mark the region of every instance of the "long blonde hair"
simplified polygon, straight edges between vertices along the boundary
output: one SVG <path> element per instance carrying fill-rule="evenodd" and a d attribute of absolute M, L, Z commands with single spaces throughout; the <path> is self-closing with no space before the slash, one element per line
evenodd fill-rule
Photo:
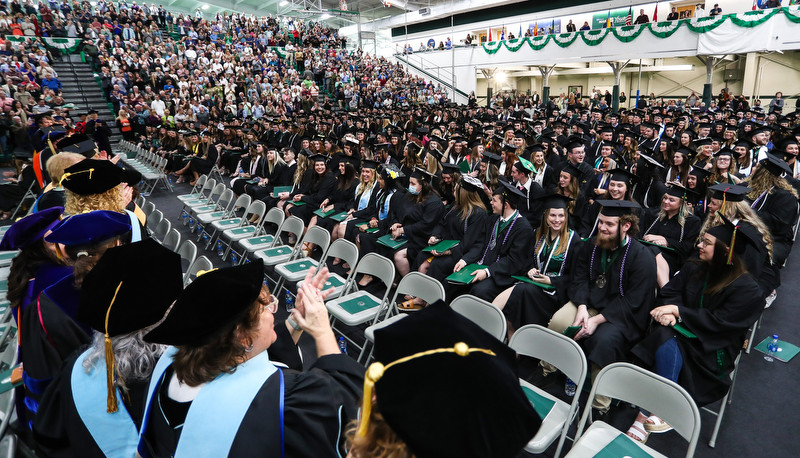
<path fill-rule="evenodd" d="M 721 212 L 727 219 L 732 221 L 736 220 L 746 222 L 752 225 L 760 233 L 769 253 L 770 260 L 772 259 L 773 245 L 772 237 L 769 229 L 752 208 L 743 200 L 738 202 L 727 202 L 724 208 Z M 708 214 L 701 229 L 700 234 L 698 238 L 702 237 L 709 229 L 723 223 L 715 211 Z"/>
<path fill-rule="evenodd" d="M 364 182 L 360 175 L 359 180 L 359 184 L 356 191 L 356 195 L 361 195 L 365 190 L 369 188 L 373 188 L 376 182 L 377 176 L 377 171 L 374 169 L 369 169 L 373 171 L 371 175 L 371 179 L 367 182 Z"/>
<path fill-rule="evenodd" d="M 298 154 L 296 159 L 297 165 L 296 171 L 293 178 L 294 183 L 300 183 L 307 169 L 309 160 L 306 156 L 302 154 Z"/>
<path fill-rule="evenodd" d="M 771 195 L 775 187 L 788 191 L 797 199 L 798 197 L 797 191 L 789 184 L 787 180 L 771 173 L 762 166 L 761 166 L 748 178 L 741 184 L 751 188 L 751 191 L 746 195 L 752 202 L 756 199 L 765 191 Z"/>
<path fill-rule="evenodd" d="M 456 184 L 456 194 L 458 198 L 455 203 L 459 216 L 463 222 L 465 221 L 471 216 L 474 211 L 479 210 L 486 211 L 486 208 L 478 193 L 469 191 L 463 188 L 460 182 Z"/>

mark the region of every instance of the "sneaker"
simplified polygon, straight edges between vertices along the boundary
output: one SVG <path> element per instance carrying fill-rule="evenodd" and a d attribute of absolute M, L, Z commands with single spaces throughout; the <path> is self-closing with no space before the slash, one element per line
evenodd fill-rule
<path fill-rule="evenodd" d="M 773 290 L 770 295 L 767 296 L 765 300 L 765 309 L 769 308 L 776 299 L 777 298 L 777 294 L 776 290 Z"/>

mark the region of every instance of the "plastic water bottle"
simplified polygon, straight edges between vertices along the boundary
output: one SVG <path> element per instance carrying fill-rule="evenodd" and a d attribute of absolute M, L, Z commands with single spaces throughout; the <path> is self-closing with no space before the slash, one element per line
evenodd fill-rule
<path fill-rule="evenodd" d="M 224 255 L 224 250 L 223 248 L 224 246 L 221 240 L 218 240 L 216 244 L 216 249 L 217 253 L 220 258 Z"/>
<path fill-rule="evenodd" d="M 342 335 L 339 339 L 338 344 L 340 350 L 342 354 L 347 354 L 347 344 L 345 339 Z"/>
<path fill-rule="evenodd" d="M 571 379 L 567 378 L 565 385 L 565 393 L 567 396 L 572 397 L 576 394 L 577 386 Z"/>
<path fill-rule="evenodd" d="M 238 265 L 238 261 L 239 261 L 237 254 L 232 252 L 231 255 L 231 260 L 232 266 L 234 266 Z"/>
<path fill-rule="evenodd" d="M 285 295 L 285 301 L 286 309 L 289 313 L 294 307 L 294 298 L 291 293 L 288 290 Z"/>
<path fill-rule="evenodd" d="M 773 362 L 775 356 L 778 351 L 779 347 L 779 339 L 777 334 L 774 334 L 771 341 L 768 345 L 766 350 L 768 350 L 764 357 L 767 362 Z"/>

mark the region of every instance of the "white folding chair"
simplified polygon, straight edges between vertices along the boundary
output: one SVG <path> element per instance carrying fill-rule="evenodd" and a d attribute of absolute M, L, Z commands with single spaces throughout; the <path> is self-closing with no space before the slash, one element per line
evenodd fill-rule
<path fill-rule="evenodd" d="M 598 394 L 631 403 L 658 416 L 688 442 L 686 457 L 693 457 L 699 436 L 701 425 L 699 410 L 695 403 L 685 389 L 672 381 L 629 363 L 613 363 L 602 369 L 596 378 L 588 399 L 593 399 Z M 602 421 L 591 421 L 591 402 L 584 409 L 578 429 L 575 442 L 566 457 L 593 457 L 611 443 L 616 440 L 628 441 L 643 450 L 652 457 L 664 457 L 652 448 L 634 441 L 622 432 Z"/>
<path fill-rule="evenodd" d="M 701 408 L 703 410 L 715 416 L 716 418 L 715 425 L 710 439 L 708 443 L 709 447 L 714 448 L 716 444 L 716 441 L 727 406 L 731 404 L 733 400 L 733 392 L 740 360 L 742 355 L 741 350 L 734 361 L 734 370 L 730 373 L 731 383 L 728 391 L 724 397 L 720 402 L 720 408 L 716 411 L 712 410 L 708 405 Z"/>
<path fill-rule="evenodd" d="M 145 203 L 145 204 L 142 208 L 142 210 L 145 215 L 146 219 L 148 218 L 153 211 L 155 211 L 155 204 L 151 201 L 149 201 Z"/>
<path fill-rule="evenodd" d="M 318 226 L 312 226 L 295 246 L 300 250 L 296 250 L 295 259 L 291 260 L 275 265 L 275 273 L 279 277 L 276 286 L 275 291 L 279 294 L 281 288 L 287 281 L 295 283 L 303 279 L 309 271 L 313 268 L 315 269 L 324 264 L 327 254 L 328 249 L 331 244 L 330 239 L 330 233 L 325 229 Z M 305 243 L 313 244 L 322 250 L 322 255 L 319 261 L 309 257 L 301 257 L 300 252 Z"/>
<path fill-rule="evenodd" d="M 345 287 L 341 296 L 326 302 L 326 306 L 331 316 L 333 329 L 338 330 L 335 323 L 339 322 L 351 327 L 370 322 L 374 324 L 387 306 L 387 300 L 395 275 L 395 267 L 392 261 L 375 253 L 368 253 L 361 260 L 354 269 L 355 271 Z M 357 278 L 359 274 L 366 274 L 373 277 L 372 282 L 378 281 L 383 283 L 387 290 L 380 299 L 367 291 L 358 290 Z M 363 344 L 356 342 L 340 331 L 343 337 L 359 349 L 363 349 Z"/>
<path fill-rule="evenodd" d="M 197 247 L 193 242 L 189 240 L 185 240 L 181 245 L 177 253 L 181 256 L 182 266 L 185 265 L 189 268 L 195 260 L 197 256 Z"/>
<path fill-rule="evenodd" d="M 256 251 L 252 254 L 255 258 L 264 260 L 264 266 L 274 266 L 297 259 L 302 253 L 302 248 L 305 242 L 314 243 L 310 240 L 315 240 L 318 244 L 323 245 L 326 249 L 330 242 L 330 233 L 326 230 L 317 226 L 308 229 L 302 237 L 299 237 L 293 247 L 287 244 L 280 245 L 276 242 L 271 248 Z M 283 232 L 302 234 L 302 232 L 282 231 Z"/>
<path fill-rule="evenodd" d="M 468 294 L 464 294 L 455 298 L 450 305 L 455 311 L 469 319 L 475 323 L 502 342 L 506 340 L 507 332 L 507 321 L 502 311 L 488 302 L 477 297 Z"/>
<path fill-rule="evenodd" d="M 365 354 L 368 343 L 374 342 L 374 335 L 375 331 L 390 325 L 406 317 L 408 314 L 401 314 L 397 307 L 398 298 L 402 295 L 412 295 L 421 299 L 430 304 L 445 299 L 445 291 L 443 285 L 437 280 L 419 272 L 411 272 L 400 280 L 393 297 L 389 302 L 386 312 L 381 316 L 376 317 L 376 322 L 366 328 L 364 335 L 366 340 L 357 361 L 361 361 Z M 364 364 L 368 363 L 372 356 L 374 350 L 374 346 L 367 355 Z"/>
<path fill-rule="evenodd" d="M 355 266 L 358 261 L 358 248 L 354 243 L 342 238 L 334 241 L 330 246 L 321 265 L 325 265 L 327 260 L 335 258 L 339 258 L 342 263 L 346 263 L 350 266 Z M 334 289 L 327 297 L 328 300 L 338 297 L 341 293 L 345 285 L 352 276 L 354 269 L 351 268 L 349 275 L 345 278 L 334 272 L 330 272 L 329 277 L 322 290 Z M 301 288 L 303 280 L 301 279 L 297 284 L 297 290 Z"/>
<path fill-rule="evenodd" d="M 241 194 L 233 203 L 223 210 L 207 213 L 202 213 L 197 215 L 198 226 L 203 227 L 197 240 L 204 239 L 206 242 L 206 250 L 210 247 L 216 239 L 221 227 L 235 227 L 242 224 L 244 216 L 252 201 L 252 197 L 246 194 Z M 214 226 L 212 226 L 216 223 L 221 223 Z"/>
<path fill-rule="evenodd" d="M 588 372 L 588 364 L 583 351 L 576 341 L 539 325 L 526 325 L 517 330 L 509 341 L 509 346 L 519 354 L 549 362 L 576 383 L 576 393 L 569 404 L 520 378 L 522 389 L 535 406 L 542 406 L 538 411 L 552 404 L 548 412 L 542 414 L 542 423 L 538 431 L 525 447 L 526 453 L 541 454 L 559 437 L 558 445 L 554 457 L 559 457 L 566 439 L 568 430 L 578 411 L 580 395 Z"/>
<path fill-rule="evenodd" d="M 200 256 L 193 262 L 187 271 L 184 276 L 184 287 L 188 286 L 197 276 L 198 272 L 203 271 L 207 271 L 213 269 L 213 265 L 209 259 L 205 256 Z"/>
<path fill-rule="evenodd" d="M 293 252 L 294 248 L 286 244 L 282 244 L 282 234 L 286 234 L 287 241 L 289 234 L 301 235 L 305 230 L 305 222 L 296 216 L 291 216 L 284 221 L 277 233 L 270 242 L 266 242 L 267 236 L 258 237 L 241 240 L 238 245 L 244 250 L 241 256 L 240 264 L 251 255 L 260 258 L 265 259 L 269 258 L 272 265 L 289 260 Z"/>
<path fill-rule="evenodd" d="M 255 236 L 263 236 L 271 243 L 274 239 L 273 235 L 264 233 L 266 224 L 275 225 L 277 231 L 283 223 L 285 215 L 279 208 L 273 208 L 266 212 L 266 205 L 264 201 L 256 200 L 245 211 L 243 217 L 237 221 L 234 217 L 232 221 L 224 220 L 212 223 L 212 227 L 222 231 L 217 240 L 217 253 L 222 253 L 221 257 L 223 262 L 232 251 L 234 242 Z M 239 259 L 237 256 L 237 260 L 232 264 L 236 265 Z M 251 218 L 256 223 L 250 223 Z"/>
<path fill-rule="evenodd" d="M 148 232 L 152 235 L 155 231 L 157 227 L 161 222 L 164 218 L 163 217 L 163 213 L 159 210 L 154 210 L 151 214 L 147 216 L 146 225 Z"/>
<path fill-rule="evenodd" d="M 172 228 L 167 234 L 164 238 L 162 245 L 167 248 L 175 252 L 176 252 L 181 241 L 181 236 L 177 229 Z"/>
<path fill-rule="evenodd" d="M 163 244 L 165 238 L 171 229 L 171 223 L 167 218 L 163 218 L 158 224 L 152 234 L 153 238 L 160 243 Z"/>
<path fill-rule="evenodd" d="M 212 190 L 208 198 L 206 199 L 197 199 L 183 202 L 183 208 L 181 212 L 181 218 L 184 222 L 184 225 L 189 225 L 190 231 L 194 231 L 196 223 L 195 224 L 194 210 L 198 208 L 209 208 L 211 205 L 211 212 L 215 209 L 216 204 L 226 189 L 224 183 L 218 183 Z"/>
<path fill-rule="evenodd" d="M 212 184 L 208 184 L 208 176 L 204 174 L 199 177 L 195 184 L 190 193 L 177 196 L 177 199 L 181 202 L 189 200 L 193 200 L 202 197 L 205 193 L 210 191 L 216 184 L 216 180 L 211 180 Z"/>

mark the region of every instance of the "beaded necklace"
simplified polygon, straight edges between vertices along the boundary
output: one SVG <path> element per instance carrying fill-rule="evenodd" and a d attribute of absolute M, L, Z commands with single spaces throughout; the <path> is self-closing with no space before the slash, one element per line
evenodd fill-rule
<path fill-rule="evenodd" d="M 501 231 L 500 224 L 500 218 L 498 218 L 493 227 L 491 236 L 490 241 L 487 245 L 485 249 L 482 257 L 479 263 L 480 264 L 485 266 L 484 262 L 490 248 L 494 249 L 496 245 L 496 240 L 498 236 Z M 510 224 L 508 230 L 505 235 L 501 244 L 501 248 L 505 244 L 511 232 L 516 221 L 519 216 L 518 211 L 515 211 L 512 215 L 509 221 L 507 221 L 503 224 Z M 500 255 L 499 251 L 495 262 L 499 261 Z"/>
<path fill-rule="evenodd" d="M 627 257 L 630 247 L 632 244 L 628 239 L 627 241 L 620 269 L 619 282 L 619 287 L 620 295 L 624 297 L 623 285 L 624 269 Z M 589 278 L 590 282 L 599 283 L 597 281 L 600 277 L 605 278 L 605 271 L 594 278 L 592 277 L 595 255 L 598 248 L 596 244 L 593 248 L 590 261 Z M 608 264 L 610 265 L 616 259 L 616 255 Z M 596 285 L 601 288 L 605 287 L 605 280 L 603 280 L 603 286 Z M 604 257 L 601 261 L 605 261 Z M 604 266 L 605 262 L 603 262 Z"/>

